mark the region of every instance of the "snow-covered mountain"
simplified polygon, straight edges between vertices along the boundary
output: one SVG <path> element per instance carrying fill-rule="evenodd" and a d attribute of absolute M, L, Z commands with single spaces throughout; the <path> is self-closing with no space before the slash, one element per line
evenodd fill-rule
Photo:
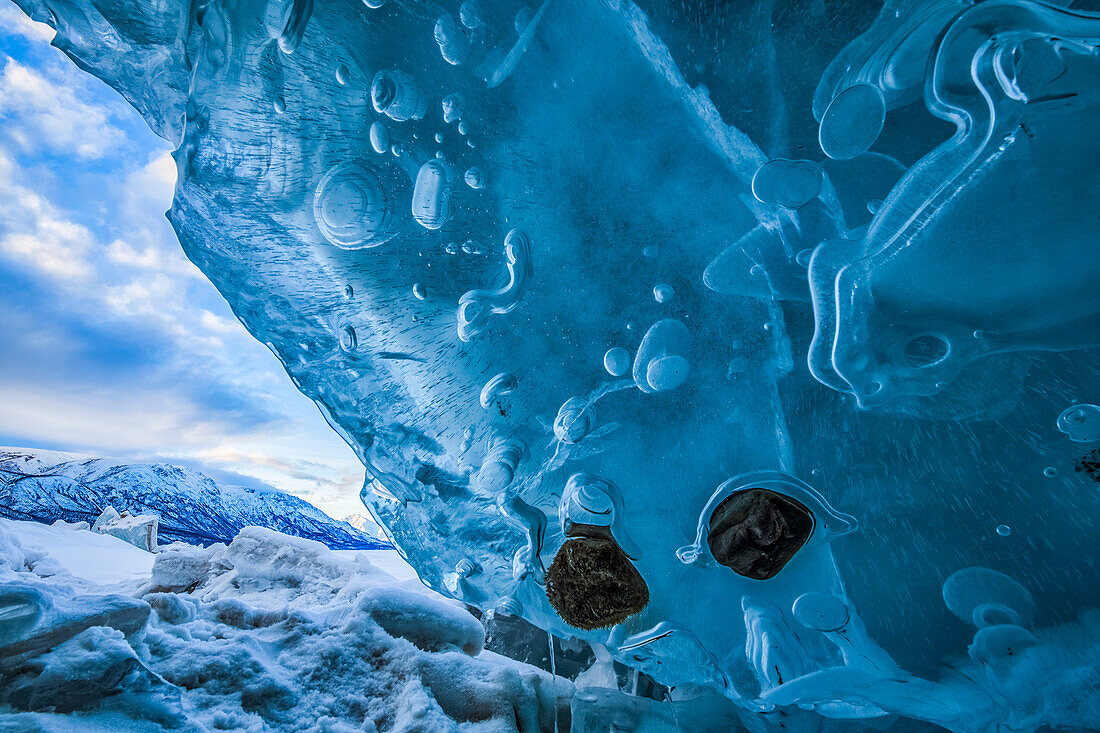
<path fill-rule="evenodd" d="M 206 546 L 216 542 L 229 543 L 244 526 L 263 526 L 285 534 L 319 541 L 333 549 L 369 549 L 389 546 L 368 533 L 330 517 L 306 501 L 273 488 L 219 484 L 201 472 L 184 467 L 155 463 L 130 463 L 112 459 L 83 457 L 51 451 L 0 447 L 0 517 L 51 523 L 57 520 L 94 522 L 106 505 L 135 514 L 156 514 L 160 517 L 159 535 L 162 541 L 179 541 Z"/>
<path fill-rule="evenodd" d="M 342 521 L 347 523 L 366 534 L 384 541 L 389 541 L 383 528 L 371 518 L 362 514 L 355 513 L 342 518 Z"/>

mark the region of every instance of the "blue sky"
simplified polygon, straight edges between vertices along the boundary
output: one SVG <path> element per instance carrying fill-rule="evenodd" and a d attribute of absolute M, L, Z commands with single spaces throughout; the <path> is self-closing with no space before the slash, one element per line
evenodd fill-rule
<path fill-rule="evenodd" d="M 155 136 L 121 97 L 48 45 L 53 31 L 26 18 L 10 0 L 0 0 L 0 387 L 0 445 L 47 448 L 107 456 L 165 460 L 255 478 L 297 494 L 337 517 L 363 510 L 357 496 L 364 472 L 351 451 L 327 425 L 311 402 L 296 391 L 271 352 L 250 337 L 202 273 L 187 260 L 163 214 L 170 206 L 176 173 L 169 144 Z"/>

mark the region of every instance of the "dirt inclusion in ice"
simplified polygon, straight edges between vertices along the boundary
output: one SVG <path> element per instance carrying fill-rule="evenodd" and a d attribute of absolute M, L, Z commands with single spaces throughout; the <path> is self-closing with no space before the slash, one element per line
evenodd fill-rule
<path fill-rule="evenodd" d="M 563 638 L 571 637 L 685 695 L 722 699 L 757 730 L 889 726 L 897 715 L 956 731 L 1031 730 L 1043 725 L 1097 728 L 1095 667 L 1072 651 L 1096 647 L 1086 631 L 1075 646 L 1047 629 L 1097 608 L 1095 530 L 1100 518 L 1093 474 L 1100 361 L 1100 264 L 1095 244 L 1100 197 L 1100 3 L 1021 0 L 545 0 L 162 0 L 16 0 L 32 16 L 57 27 L 56 45 L 127 99 L 175 149 L 179 180 L 169 217 L 185 250 L 359 456 L 367 472 L 362 497 L 429 586 L 486 611 L 505 610 Z M 976 620 L 950 615 L 939 589 L 968 566 L 1004 573 L 1032 593 L 1037 615 L 1021 623 L 990 597 Z M 578 719 L 620 728 L 640 703 L 602 694 L 575 698 Z"/>

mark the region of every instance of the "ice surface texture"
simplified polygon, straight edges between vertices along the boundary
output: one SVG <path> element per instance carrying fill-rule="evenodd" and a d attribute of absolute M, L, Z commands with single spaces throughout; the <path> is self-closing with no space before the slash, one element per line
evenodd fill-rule
<path fill-rule="evenodd" d="M 823 719 L 911 716 L 958 731 L 1071 723 L 1057 704 L 1030 706 L 1020 674 L 1065 681 L 1038 631 L 1096 605 L 1095 548 L 1089 534 L 1100 519 L 1087 425 L 1057 420 L 1068 408 L 1096 403 L 1100 257 L 1096 254 L 1100 17 L 1078 1 L 1071 10 L 1023 0 L 657 2 L 653 0 L 456 1 L 254 0 L 160 3 L 18 0 L 28 13 L 59 28 L 55 44 L 128 98 L 177 149 L 179 180 L 170 218 L 185 249 L 360 456 L 369 476 L 362 496 L 429 585 L 482 608 L 520 615 L 547 630 L 595 643 L 666 685 L 700 684 L 725 694 L 758 724 L 813 729 Z M 1035 621 L 968 628 L 942 604 L 943 580 L 971 565 L 1001 571 L 1027 588 L 1038 606 Z M 601 556 L 607 584 L 630 590 L 630 603 L 552 593 L 556 579 L 584 589 L 583 567 Z M 984 671 L 945 676 L 939 660 L 968 653 Z M 989 618 L 1010 618 L 990 598 Z"/>

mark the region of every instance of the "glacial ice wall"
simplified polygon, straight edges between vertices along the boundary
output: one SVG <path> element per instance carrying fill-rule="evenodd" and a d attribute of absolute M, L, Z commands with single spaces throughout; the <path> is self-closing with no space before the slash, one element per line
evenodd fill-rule
<path fill-rule="evenodd" d="M 518 615 L 557 635 L 582 639 L 667 686 L 706 688 L 734 700 L 751 726 L 816 730 L 827 720 L 904 716 L 959 731 L 1096 725 L 1096 636 L 1063 629 L 1099 601 L 1094 531 L 1100 516 L 1100 294 L 1095 212 L 1100 211 L 1100 11 L 1021 0 L 745 0 L 733 3 L 608 0 L 448 0 L 156 0 L 16 0 L 31 16 L 58 28 L 55 45 L 119 91 L 177 148 L 178 186 L 169 217 L 185 250 L 365 463 L 364 501 L 430 586 L 488 611 Z"/>

